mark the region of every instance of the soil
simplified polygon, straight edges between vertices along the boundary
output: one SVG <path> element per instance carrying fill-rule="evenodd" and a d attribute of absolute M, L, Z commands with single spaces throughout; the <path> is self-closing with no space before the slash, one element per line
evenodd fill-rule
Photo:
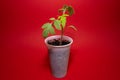
<path fill-rule="evenodd" d="M 50 40 L 49 39 L 48 44 L 56 46 L 60 46 L 60 40 L 60 39 L 52 39 L 54 40 Z M 66 40 L 62 40 L 62 44 L 61 45 L 66 45 L 70 43 L 70 41 Z"/>

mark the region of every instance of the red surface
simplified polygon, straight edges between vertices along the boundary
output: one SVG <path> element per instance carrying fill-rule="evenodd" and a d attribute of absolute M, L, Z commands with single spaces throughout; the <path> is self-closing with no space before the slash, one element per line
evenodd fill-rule
<path fill-rule="evenodd" d="M 0 41 L 1 39 L 0 61 L 0 80 L 120 80 L 120 41 L 119 37 L 120 31 L 120 6 L 119 1 L 115 0 L 59 0 L 5 0 L 0 2 L 1 9 L 0 13 L 1 19 L 0 23 L 1 22 L 0 26 L 1 34 Z M 58 14 L 57 13 L 57 9 L 61 8 L 64 4 L 70 4 L 74 7 L 75 11 L 75 15 L 69 18 L 68 24 L 72 24 L 76 26 L 78 29 L 77 33 L 71 29 L 66 30 L 65 34 L 71 36 L 74 40 L 74 42 L 71 49 L 71 53 L 68 71 L 68 73 L 66 77 L 62 79 L 57 79 L 55 78 L 51 75 L 49 63 L 47 49 L 44 43 L 44 40 L 41 35 L 41 25 L 45 22 L 47 22 L 49 17 L 53 17 Z"/>

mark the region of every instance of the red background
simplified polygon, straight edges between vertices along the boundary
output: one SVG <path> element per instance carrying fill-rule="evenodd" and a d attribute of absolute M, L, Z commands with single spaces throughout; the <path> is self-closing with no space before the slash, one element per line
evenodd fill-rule
<path fill-rule="evenodd" d="M 119 1 L 115 0 L 5 0 L 0 2 L 1 9 L 0 13 L 1 18 L 0 25 L 1 35 L 0 39 L 1 43 L 0 58 L 0 80 L 120 80 L 120 41 L 119 37 L 120 31 L 120 6 Z M 62 79 L 57 79 L 53 77 L 50 71 L 50 69 L 48 57 L 47 48 L 44 43 L 44 40 L 41 35 L 41 25 L 49 20 L 47 19 L 51 17 L 57 16 L 57 10 L 63 6 L 65 4 L 71 5 L 73 6 L 75 10 L 75 14 L 71 17 L 69 17 L 67 25 L 68 24 L 72 24 L 76 26 L 78 30 L 77 32 L 76 32 L 71 29 L 66 30 L 65 34 L 68 35 L 74 39 L 74 42 L 71 49 L 71 53 L 68 71 L 68 73 L 66 77 Z"/>

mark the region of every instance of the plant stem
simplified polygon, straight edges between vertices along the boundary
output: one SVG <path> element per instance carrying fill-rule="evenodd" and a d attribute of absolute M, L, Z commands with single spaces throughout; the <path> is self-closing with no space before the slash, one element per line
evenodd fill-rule
<path fill-rule="evenodd" d="M 63 27 L 61 25 L 61 36 L 60 41 L 60 45 L 62 45 L 62 43 L 64 31 Z"/>
<path fill-rule="evenodd" d="M 61 24 L 61 36 L 60 41 L 60 45 L 62 45 L 63 36 L 64 32 L 63 26 Z M 66 10 L 67 9 L 64 9 L 63 14 L 65 14 Z"/>

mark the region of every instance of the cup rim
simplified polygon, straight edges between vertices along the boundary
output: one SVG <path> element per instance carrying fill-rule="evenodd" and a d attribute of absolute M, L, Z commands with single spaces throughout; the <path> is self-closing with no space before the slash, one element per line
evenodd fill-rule
<path fill-rule="evenodd" d="M 52 37 L 52 39 L 58 38 L 62 35 L 52 35 L 54 36 L 50 36 L 48 37 L 44 40 L 46 45 L 48 46 L 55 47 L 65 47 L 69 46 L 73 43 L 73 39 L 71 37 L 63 35 L 63 37 L 68 38 L 66 39 L 70 41 L 70 43 L 69 44 L 58 46 L 48 44 L 48 39 L 49 41 Z"/>

